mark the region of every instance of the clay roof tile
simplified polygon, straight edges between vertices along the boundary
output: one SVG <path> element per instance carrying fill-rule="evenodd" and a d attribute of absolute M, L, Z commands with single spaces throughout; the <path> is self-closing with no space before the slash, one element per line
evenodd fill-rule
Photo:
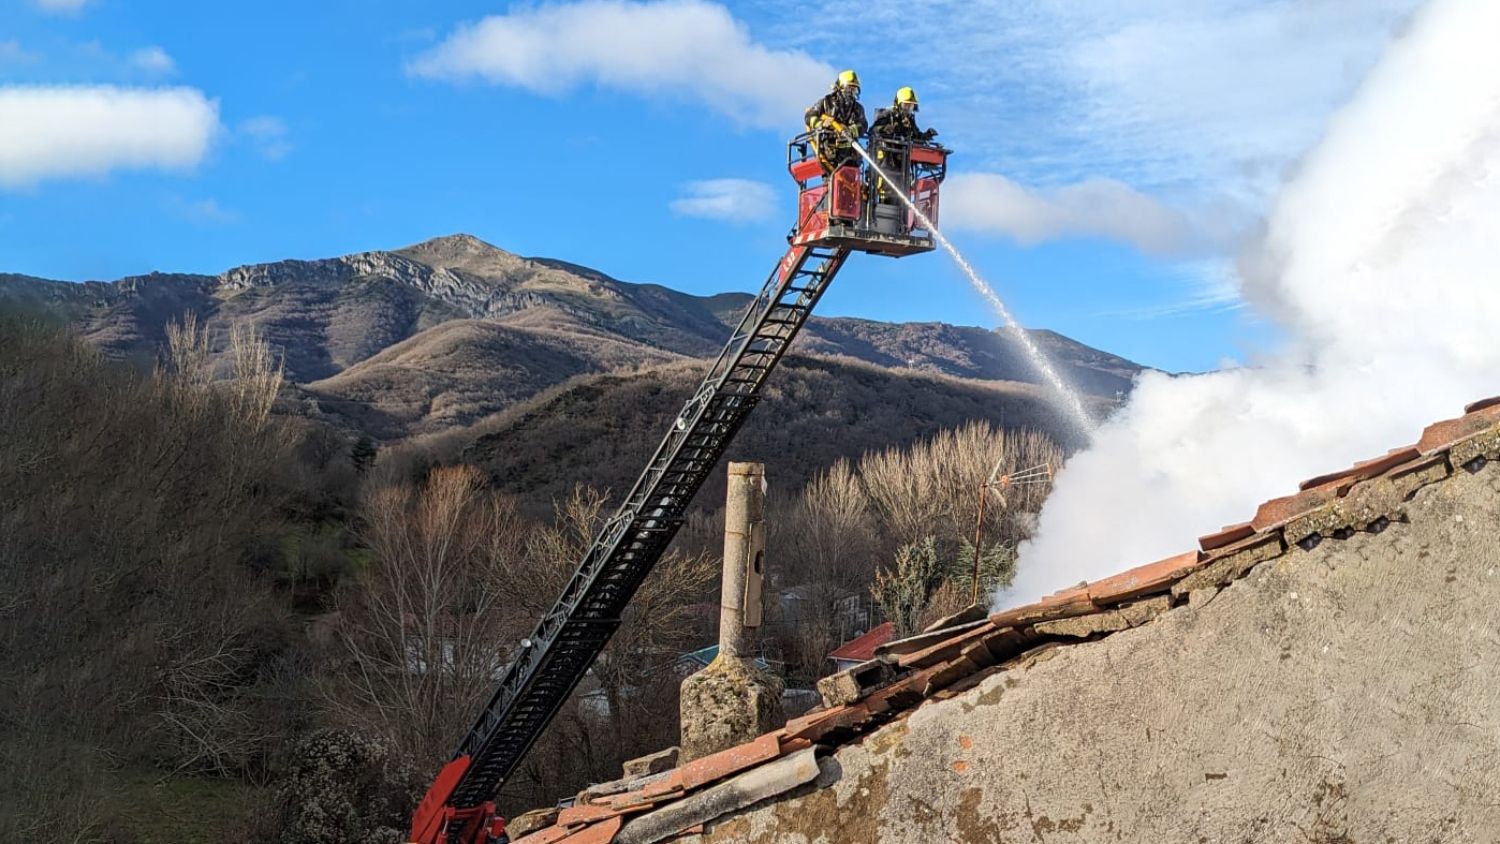
<path fill-rule="evenodd" d="M 557 825 L 553 825 L 533 832 L 513 840 L 512 844 L 555 844 L 569 837 L 571 833 L 568 827 Z"/>
<path fill-rule="evenodd" d="M 1235 543 L 1251 536 L 1255 531 L 1250 521 L 1233 525 L 1226 526 L 1217 532 L 1205 535 L 1199 538 L 1199 546 L 1204 551 L 1211 551 Z"/>
<path fill-rule="evenodd" d="M 562 839 L 558 844 L 608 844 L 613 841 L 623 824 L 623 817 L 616 816 L 604 821 L 587 826 Z"/>
<path fill-rule="evenodd" d="M 1336 498 L 1353 483 L 1341 479 L 1336 479 L 1323 485 L 1304 489 L 1296 494 L 1272 499 L 1260 505 L 1250 523 L 1258 533 L 1281 526 L 1301 515 L 1305 514 L 1325 505 Z"/>
<path fill-rule="evenodd" d="M 1070 588 L 1048 596 L 1035 603 L 992 614 L 990 618 L 995 627 L 1013 627 L 1031 624 L 1040 621 L 1061 619 L 1096 612 L 1100 609 L 1090 600 L 1087 586 Z"/>
<path fill-rule="evenodd" d="M 556 824 L 557 826 L 568 827 L 599 821 L 622 814 L 622 810 L 608 805 L 576 805 L 560 810 Z"/>
<path fill-rule="evenodd" d="M 1466 405 L 1464 409 L 1465 414 L 1473 414 L 1481 411 L 1500 408 L 1500 396 L 1496 396 L 1477 401 Z"/>
<path fill-rule="evenodd" d="M 1142 596 L 1167 591 L 1173 583 L 1200 567 L 1203 556 L 1200 552 L 1191 551 L 1128 570 L 1119 574 L 1096 581 L 1088 586 L 1087 592 L 1093 603 L 1102 607 L 1116 604 Z"/>
<path fill-rule="evenodd" d="M 1303 491 L 1328 485 L 1336 481 L 1355 481 L 1378 476 L 1401 464 L 1421 457 L 1421 451 L 1415 445 L 1392 450 L 1382 457 L 1359 462 L 1348 469 L 1319 476 L 1304 481 L 1298 488 Z"/>
<path fill-rule="evenodd" d="M 900 656 L 897 660 L 902 667 L 925 667 L 934 663 L 948 660 L 958 655 L 968 645 L 995 632 L 996 628 L 988 622 L 976 625 L 919 651 Z"/>
<path fill-rule="evenodd" d="M 1425 456 L 1451 448 L 1454 444 L 1494 426 L 1500 419 L 1500 397 L 1474 403 L 1468 406 L 1464 416 L 1434 423 L 1425 428 L 1417 447 Z"/>
<path fill-rule="evenodd" d="M 775 732 L 765 734 L 749 742 L 689 762 L 679 768 L 677 778 L 683 790 L 691 790 L 778 757 L 781 753 L 780 733 Z"/>

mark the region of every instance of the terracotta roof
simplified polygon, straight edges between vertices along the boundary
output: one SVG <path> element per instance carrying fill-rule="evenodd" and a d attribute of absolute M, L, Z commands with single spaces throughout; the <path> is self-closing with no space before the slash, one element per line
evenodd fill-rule
<path fill-rule="evenodd" d="M 885 622 L 873 628 L 867 632 L 845 643 L 827 655 L 833 660 L 858 661 L 863 662 L 874 658 L 876 649 L 890 641 L 895 633 L 892 622 Z"/>
<path fill-rule="evenodd" d="M 533 831 L 518 829 L 514 844 L 662 841 L 809 781 L 804 751 L 834 748 L 914 709 L 926 700 L 954 696 L 994 671 L 1026 664 L 1039 649 L 1086 641 L 1144 624 L 1184 603 L 1193 592 L 1225 588 L 1260 563 L 1281 556 L 1294 546 L 1308 547 L 1360 531 L 1378 532 L 1404 517 L 1404 502 L 1423 486 L 1436 483 L 1483 460 L 1500 460 L 1500 400 L 1500 396 L 1466 406 L 1464 416 L 1428 426 L 1416 444 L 1300 484 L 1296 493 L 1261 504 L 1251 519 L 1199 538 L 1199 548 L 1052 594 L 1034 603 L 1002 610 L 978 621 L 880 646 L 874 641 L 886 624 L 834 651 L 879 656 L 829 678 L 828 690 L 847 703 L 822 706 L 751 742 L 652 776 L 618 782 L 607 797 L 591 798 L 559 813 L 555 825 Z"/>

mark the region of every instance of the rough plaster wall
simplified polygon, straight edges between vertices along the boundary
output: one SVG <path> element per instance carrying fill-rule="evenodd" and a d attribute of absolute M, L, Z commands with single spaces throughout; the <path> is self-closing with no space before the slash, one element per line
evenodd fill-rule
<path fill-rule="evenodd" d="M 1204 604 L 1175 609 L 1151 624 L 1096 642 L 1061 648 L 1029 668 L 1000 673 L 953 700 L 930 704 L 827 760 L 820 790 L 721 820 L 708 833 L 706 841 L 795 842 L 1362 842 L 1500 841 L 1500 487 L 1500 466 L 1423 489 L 1409 506 L 1410 522 L 1293 552 L 1263 564 Z"/>

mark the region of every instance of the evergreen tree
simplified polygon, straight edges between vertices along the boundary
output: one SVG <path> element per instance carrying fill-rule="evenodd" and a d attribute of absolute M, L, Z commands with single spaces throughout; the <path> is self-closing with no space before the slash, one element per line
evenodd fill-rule
<path fill-rule="evenodd" d="M 1014 547 L 1004 543 L 985 543 L 979 561 L 979 603 L 984 604 L 996 589 L 1010 585 L 1015 575 L 1017 555 Z M 973 543 L 965 539 L 961 542 L 957 555 L 949 565 L 949 578 L 965 595 L 973 593 L 975 551 Z"/>
<path fill-rule="evenodd" d="M 372 438 L 367 435 L 361 435 L 351 449 L 350 458 L 357 473 L 363 474 L 373 465 L 377 454 L 377 448 Z"/>
<path fill-rule="evenodd" d="M 945 568 L 939 557 L 935 537 L 930 536 L 898 548 L 893 568 L 877 572 L 871 590 L 872 597 L 885 616 L 895 626 L 894 637 L 900 639 L 918 632 L 921 620 L 933 593 L 942 582 Z"/>

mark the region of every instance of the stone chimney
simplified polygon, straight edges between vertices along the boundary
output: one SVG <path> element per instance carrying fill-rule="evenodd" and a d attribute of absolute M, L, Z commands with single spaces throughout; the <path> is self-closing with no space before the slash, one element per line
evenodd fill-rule
<path fill-rule="evenodd" d="M 781 700 L 782 683 L 757 668 L 751 646 L 753 631 L 762 624 L 765 559 L 765 475 L 763 463 L 730 463 L 728 473 L 718 655 L 708 667 L 684 680 L 680 691 L 682 763 L 743 743 L 780 726 L 783 720 Z"/>
<path fill-rule="evenodd" d="M 748 657 L 752 630 L 760 626 L 762 618 L 762 588 L 765 546 L 765 494 L 766 484 L 763 463 L 729 463 L 726 504 L 719 635 L 719 655 L 731 657 Z"/>

